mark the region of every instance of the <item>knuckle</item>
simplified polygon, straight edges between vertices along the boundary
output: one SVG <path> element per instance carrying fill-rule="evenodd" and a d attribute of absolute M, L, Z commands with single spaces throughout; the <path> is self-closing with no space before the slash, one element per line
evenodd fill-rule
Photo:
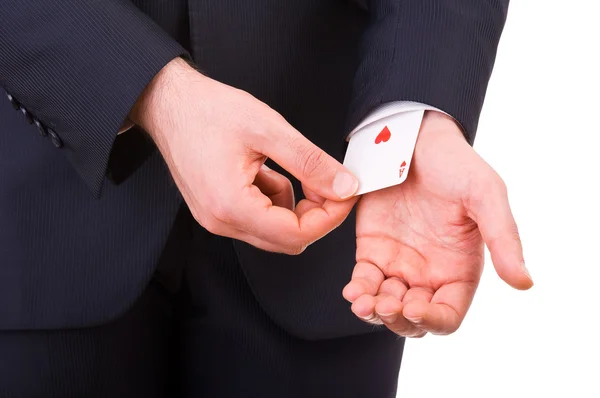
<path fill-rule="evenodd" d="M 289 126 L 286 121 L 281 115 L 266 104 L 258 100 L 250 94 L 247 93 L 248 97 L 252 100 L 252 106 L 241 109 L 238 115 L 239 119 L 243 121 L 242 127 L 253 136 L 255 140 L 266 140 L 271 141 L 275 138 L 273 134 L 279 134 L 283 126 Z"/>
<path fill-rule="evenodd" d="M 207 231 L 215 235 L 221 235 L 223 231 L 221 223 L 219 222 L 215 219 L 209 219 L 202 223 L 200 223 Z"/>
<path fill-rule="evenodd" d="M 474 185 L 471 190 L 471 201 L 479 203 L 485 200 L 491 196 L 496 196 L 507 197 L 507 187 L 503 179 L 494 170 L 490 170 L 490 172 L 481 173 L 476 179 Z"/>
<path fill-rule="evenodd" d="M 480 185 L 483 192 L 493 192 L 502 193 L 507 191 L 506 185 L 504 181 L 497 172 L 490 168 L 489 168 L 480 174 Z"/>
<path fill-rule="evenodd" d="M 326 154 L 321 150 L 317 148 L 303 147 L 298 152 L 298 161 L 300 165 L 303 176 L 310 178 L 316 176 L 321 173 L 326 163 Z"/>
<path fill-rule="evenodd" d="M 295 233 L 291 232 L 286 235 L 285 241 L 281 243 L 282 249 L 286 254 L 291 255 L 299 255 L 303 253 L 311 243 L 302 233 Z"/>
<path fill-rule="evenodd" d="M 494 177 L 492 178 L 493 182 L 494 185 L 497 191 L 505 196 L 507 195 L 508 189 L 506 184 L 504 180 L 496 173 L 494 173 Z"/>
<path fill-rule="evenodd" d="M 218 221 L 225 224 L 232 224 L 235 220 L 233 212 L 233 208 L 228 202 L 224 201 L 219 201 L 217 204 L 211 207 L 211 212 L 213 217 Z"/>
<path fill-rule="evenodd" d="M 215 216 L 215 209 L 219 209 L 219 206 L 207 205 L 208 201 L 205 200 L 201 202 L 196 201 L 194 205 L 190 205 L 189 209 L 192 216 L 201 226 L 209 232 L 216 235 L 223 235 L 226 231 L 226 229 L 223 221 Z"/>

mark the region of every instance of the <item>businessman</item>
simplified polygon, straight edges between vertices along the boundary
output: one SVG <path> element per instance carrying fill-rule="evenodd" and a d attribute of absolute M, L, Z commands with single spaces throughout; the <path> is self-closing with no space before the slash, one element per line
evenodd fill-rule
<path fill-rule="evenodd" d="M 405 336 L 419 337 L 429 332 L 441 334 L 455 332 L 467 312 L 481 274 L 485 241 L 499 275 L 514 288 L 527 289 L 533 284 L 524 266 L 521 246 L 502 180 L 471 148 L 507 10 L 508 0 L 437 1 L 433 0 L 289 0 L 232 1 L 214 0 L 56 0 L 50 5 L 38 0 L 4 0 L 0 6 L 0 84 L 7 98 L 0 107 L 0 397 L 394 397 Z M 384 108 L 400 118 L 407 100 L 426 110 L 408 179 L 403 184 L 357 197 L 358 180 L 341 165 L 349 132 Z"/>

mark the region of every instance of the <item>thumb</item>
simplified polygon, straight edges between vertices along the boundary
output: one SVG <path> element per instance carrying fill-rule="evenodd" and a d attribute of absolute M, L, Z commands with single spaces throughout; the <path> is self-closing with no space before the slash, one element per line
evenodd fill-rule
<path fill-rule="evenodd" d="M 491 168 L 489 173 L 485 173 L 471 183 L 470 195 L 465 201 L 465 206 L 470 216 L 477 224 L 484 241 L 490 252 L 494 266 L 498 275 L 511 286 L 520 290 L 527 290 L 533 286 L 533 281 L 524 264 L 522 243 L 519 236 L 518 229 L 510 208 L 505 184 L 502 180 Z"/>
<path fill-rule="evenodd" d="M 277 139 L 267 140 L 264 149 L 264 155 L 270 158 L 294 176 L 305 186 L 315 193 L 327 199 L 338 201 L 347 199 L 353 196 L 358 188 L 358 181 L 353 174 L 334 158 L 315 145 L 291 126 L 287 125 L 277 134 L 272 134 Z"/>

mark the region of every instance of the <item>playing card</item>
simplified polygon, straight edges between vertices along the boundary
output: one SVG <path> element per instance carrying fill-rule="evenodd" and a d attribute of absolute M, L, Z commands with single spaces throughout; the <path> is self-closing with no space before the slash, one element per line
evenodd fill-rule
<path fill-rule="evenodd" d="M 424 110 L 414 110 L 388 116 L 372 122 L 354 133 L 351 137 L 343 164 L 358 178 L 359 184 L 358 195 L 400 184 L 406 180 L 424 113 Z"/>

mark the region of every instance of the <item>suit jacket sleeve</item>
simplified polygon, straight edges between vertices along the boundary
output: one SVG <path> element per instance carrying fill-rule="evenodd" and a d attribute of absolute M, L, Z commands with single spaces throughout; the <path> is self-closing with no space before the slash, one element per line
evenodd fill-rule
<path fill-rule="evenodd" d="M 381 104 L 394 101 L 413 101 L 427 104 L 440 109 L 452 116 L 461 124 L 469 143 L 473 143 L 480 113 L 495 59 L 497 47 L 505 22 L 509 0 L 371 0 L 367 2 L 371 21 L 360 46 L 360 64 L 354 81 L 353 98 L 350 107 L 347 131 L 351 131 L 369 112 Z"/>
<path fill-rule="evenodd" d="M 119 129 L 139 95 L 159 70 L 175 57 L 187 54 L 182 47 L 148 17 L 126 0 L 54 0 L 50 2 L 42 0 L 1 0 L 0 5 L 0 85 L 18 101 L 34 118 L 53 131 L 62 140 L 63 148 L 76 170 L 95 195 L 99 196 L 106 173 L 111 150 Z"/>

